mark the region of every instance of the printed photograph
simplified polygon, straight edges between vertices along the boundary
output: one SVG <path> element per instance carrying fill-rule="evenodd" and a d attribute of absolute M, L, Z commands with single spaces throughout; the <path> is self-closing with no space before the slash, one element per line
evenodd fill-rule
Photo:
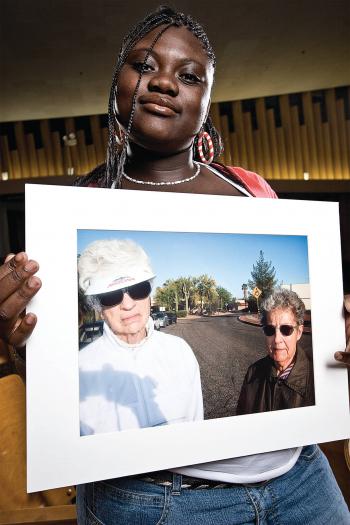
<path fill-rule="evenodd" d="M 79 303 L 79 362 L 80 436 L 88 435 L 263 412 L 291 409 L 315 405 L 312 341 L 311 308 L 307 236 L 144 231 L 88 230 L 77 230 L 78 291 Z"/>

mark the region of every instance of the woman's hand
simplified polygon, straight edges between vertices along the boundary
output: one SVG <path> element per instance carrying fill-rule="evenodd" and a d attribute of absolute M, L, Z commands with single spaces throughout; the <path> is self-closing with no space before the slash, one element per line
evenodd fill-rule
<path fill-rule="evenodd" d="M 345 319 L 346 341 L 346 347 L 345 352 L 339 352 L 339 351 L 335 353 L 335 359 L 348 366 L 350 366 L 350 294 L 344 296 L 344 313 Z"/>
<path fill-rule="evenodd" d="M 28 338 L 31 334 L 36 324 L 37 319 L 35 315 L 31 313 L 24 313 L 26 307 L 28 303 L 41 287 L 41 281 L 38 277 L 34 275 L 38 270 L 39 266 L 37 262 L 33 260 L 29 260 L 26 253 L 22 252 L 15 255 L 7 255 L 4 265 L 0 266 L 0 339 L 11 345 L 18 347 L 24 346 Z"/>

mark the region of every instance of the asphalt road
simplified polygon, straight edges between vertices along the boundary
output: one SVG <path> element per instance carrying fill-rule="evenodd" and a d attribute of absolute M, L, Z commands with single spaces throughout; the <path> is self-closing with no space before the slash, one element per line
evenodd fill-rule
<path fill-rule="evenodd" d="M 200 367 L 205 414 L 205 419 L 224 417 L 235 415 L 236 406 L 240 390 L 247 368 L 253 363 L 266 355 L 264 337 L 260 327 L 246 324 L 239 321 L 236 315 L 230 314 L 226 316 L 210 317 L 202 317 L 190 319 L 179 319 L 177 323 L 163 329 L 167 333 L 179 336 L 186 340 L 194 351 Z M 302 335 L 300 344 L 308 353 L 312 353 L 312 340 L 310 334 Z"/>

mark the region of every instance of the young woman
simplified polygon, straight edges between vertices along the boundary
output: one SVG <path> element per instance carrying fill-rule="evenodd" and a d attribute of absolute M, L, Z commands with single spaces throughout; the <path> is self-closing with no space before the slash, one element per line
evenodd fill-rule
<path fill-rule="evenodd" d="M 215 65 L 215 56 L 203 29 L 192 19 L 167 8 L 160 8 L 138 24 L 124 39 L 113 79 L 109 103 L 109 141 L 106 164 L 98 167 L 88 176 L 80 180 L 81 185 L 116 188 L 169 191 L 250 197 L 275 197 L 273 190 L 257 175 L 238 168 L 230 168 L 207 162 L 220 153 L 220 139 L 208 117 Z M 160 523 L 169 525 L 198 524 L 226 525 L 231 524 L 275 523 L 280 525 L 350 523 L 349 513 L 326 460 L 316 445 L 307 447 L 215 462 L 180 469 L 94 483 L 78 487 L 78 524 L 148 525 Z M 10 345 L 22 346 L 36 324 L 36 319 L 31 313 L 19 318 L 27 303 L 42 285 L 35 275 L 39 265 L 22 253 L 10 259 L 0 270 L 1 288 L 1 335 Z M 348 358 L 342 353 L 343 363 Z"/>

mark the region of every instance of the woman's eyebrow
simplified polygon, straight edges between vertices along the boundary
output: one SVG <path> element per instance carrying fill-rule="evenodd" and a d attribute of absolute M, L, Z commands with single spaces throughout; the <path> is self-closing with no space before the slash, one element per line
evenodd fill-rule
<path fill-rule="evenodd" d="M 129 56 L 133 54 L 133 53 L 142 52 L 157 59 L 159 55 L 158 54 L 156 50 L 146 47 L 142 47 L 138 48 L 135 48 L 131 51 Z M 178 60 L 184 65 L 191 65 L 193 64 L 205 69 L 205 68 L 204 64 L 194 59 L 185 57 L 185 58 Z"/>
<path fill-rule="evenodd" d="M 130 51 L 130 55 L 134 53 L 141 52 L 148 53 L 150 55 L 157 55 L 157 54 L 154 50 L 150 48 L 146 48 L 142 47 L 143 48 L 134 48 Z"/>
<path fill-rule="evenodd" d="M 186 58 L 180 61 L 185 65 L 196 65 L 205 69 L 205 65 L 202 63 L 194 59 L 188 58 Z"/>

